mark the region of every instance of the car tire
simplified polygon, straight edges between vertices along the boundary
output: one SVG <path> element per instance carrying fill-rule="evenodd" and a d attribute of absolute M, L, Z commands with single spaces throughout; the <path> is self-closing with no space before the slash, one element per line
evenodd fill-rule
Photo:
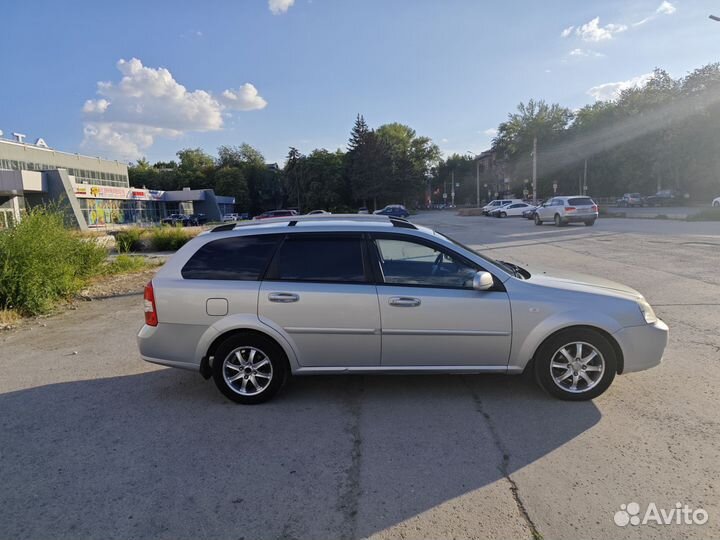
<path fill-rule="evenodd" d="M 212 368 L 213 379 L 217 387 L 224 396 L 237 403 L 249 405 L 262 403 L 272 398 L 288 379 L 289 375 L 288 361 L 284 351 L 277 343 L 268 337 L 252 333 L 234 334 L 222 342 L 215 351 Z"/>
<path fill-rule="evenodd" d="M 715 202 L 714 204 L 713 202 L 713 207 L 717 208 L 720 207 L 720 203 L 719 202 Z"/>
<path fill-rule="evenodd" d="M 569 401 L 583 401 L 593 399 L 606 391 L 613 381 L 617 371 L 617 358 L 614 348 L 604 336 L 595 330 L 584 328 L 572 328 L 557 333 L 546 340 L 538 349 L 535 354 L 533 367 L 536 380 L 542 389 L 554 397 Z M 581 344 L 579 357 L 577 347 L 577 343 Z M 563 350 L 570 355 L 570 359 L 563 354 Z"/>
<path fill-rule="evenodd" d="M 589 220 L 584 222 L 586 226 L 593 226 L 595 224 L 595 220 L 593 219 L 594 220 Z"/>
<path fill-rule="evenodd" d="M 508 216 L 507 215 L 506 212 L 501 212 L 499 215 L 500 218 L 504 218 Z"/>
<path fill-rule="evenodd" d="M 534 218 L 534 222 L 536 226 L 541 226 L 543 223 L 540 217 L 536 214 L 535 214 Z"/>
<path fill-rule="evenodd" d="M 559 214 L 555 214 L 554 218 L 554 222 L 555 226 L 560 227 L 564 225 L 563 221 Z"/>

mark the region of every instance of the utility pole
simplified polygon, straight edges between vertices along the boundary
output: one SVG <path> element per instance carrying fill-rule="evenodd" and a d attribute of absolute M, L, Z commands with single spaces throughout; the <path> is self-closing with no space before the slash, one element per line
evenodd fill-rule
<path fill-rule="evenodd" d="M 533 151 L 532 155 L 533 155 L 532 175 L 533 195 L 533 204 L 537 205 L 537 137 L 533 137 Z"/>
<path fill-rule="evenodd" d="M 476 208 L 480 208 L 480 163 L 479 159 L 476 159 Z"/>
<path fill-rule="evenodd" d="M 587 192 L 587 157 L 584 162 L 583 187 L 582 185 L 583 189 L 580 195 L 585 195 Z"/>
<path fill-rule="evenodd" d="M 454 206 L 455 196 L 455 179 L 454 175 L 455 169 L 453 168 L 451 175 L 451 183 L 452 181 L 451 190 L 451 205 Z"/>

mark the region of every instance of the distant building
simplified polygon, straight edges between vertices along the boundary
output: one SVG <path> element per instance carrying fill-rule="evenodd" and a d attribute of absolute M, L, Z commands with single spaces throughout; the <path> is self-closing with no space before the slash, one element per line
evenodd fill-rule
<path fill-rule="evenodd" d="M 234 212 L 235 197 L 218 196 L 211 189 L 203 190 L 157 191 L 129 186 L 127 165 L 120 162 L 62 152 L 48 148 L 40 138 L 36 144 L 24 142 L 20 136 L 17 141 L 0 138 L 0 229 L 21 220 L 23 211 L 37 205 L 52 203 L 61 204 L 80 229 L 116 224 L 155 222 L 172 213 L 203 213 L 211 221 L 220 221 L 223 214 Z"/>

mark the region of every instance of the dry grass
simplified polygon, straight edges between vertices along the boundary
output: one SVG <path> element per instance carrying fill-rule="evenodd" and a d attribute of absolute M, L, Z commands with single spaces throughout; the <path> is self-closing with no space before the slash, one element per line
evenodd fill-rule
<path fill-rule="evenodd" d="M 19 322 L 21 318 L 19 314 L 15 310 L 9 309 L 0 309 L 0 329 L 11 327 L 15 325 Z"/>

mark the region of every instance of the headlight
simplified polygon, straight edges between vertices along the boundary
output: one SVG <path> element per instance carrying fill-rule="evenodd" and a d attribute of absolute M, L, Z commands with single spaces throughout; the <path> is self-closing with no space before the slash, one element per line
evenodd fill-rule
<path fill-rule="evenodd" d="M 654 324 L 658 319 L 649 303 L 643 299 L 638 302 L 638 306 L 647 324 Z"/>

